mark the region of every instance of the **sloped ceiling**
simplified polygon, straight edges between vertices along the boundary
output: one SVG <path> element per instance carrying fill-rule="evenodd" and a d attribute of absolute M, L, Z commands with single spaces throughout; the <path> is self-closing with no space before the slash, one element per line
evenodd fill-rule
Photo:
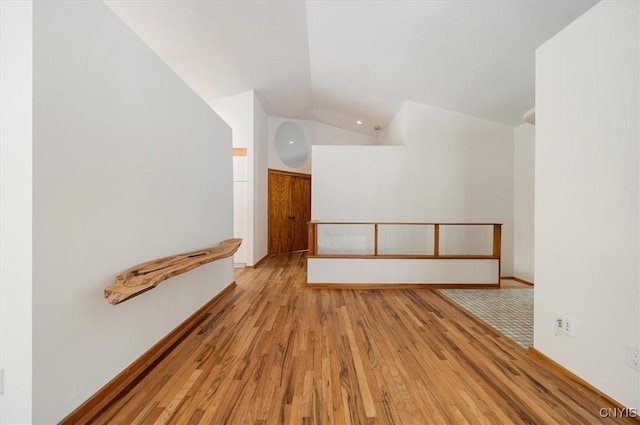
<path fill-rule="evenodd" d="M 522 124 L 522 114 L 534 104 L 534 50 L 595 4 L 596 0 L 552 1 L 539 0 L 352 1 L 167 1 L 108 0 L 107 4 L 124 21 L 206 101 L 254 89 L 269 115 L 314 120 L 369 134 L 376 134 L 373 125 L 385 126 L 406 99 L 509 125 Z M 364 125 L 356 125 L 355 120 L 364 120 Z"/>

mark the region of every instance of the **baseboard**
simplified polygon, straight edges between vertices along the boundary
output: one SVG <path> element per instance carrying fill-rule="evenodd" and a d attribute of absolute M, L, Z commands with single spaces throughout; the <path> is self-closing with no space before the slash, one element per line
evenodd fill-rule
<path fill-rule="evenodd" d="M 60 425 L 70 425 L 87 424 L 108 407 L 124 392 L 139 381 L 147 373 L 196 327 L 206 318 L 206 312 L 210 309 L 236 287 L 235 280 L 184 321 L 114 378 L 60 422 Z"/>
<path fill-rule="evenodd" d="M 554 370 L 575 383 L 583 387 L 587 390 L 600 398 L 617 409 L 624 409 L 623 405 L 595 387 L 545 355 L 533 347 L 529 347 L 528 351 L 530 355 L 548 368 Z M 640 417 L 635 419 L 640 421 Z"/>
<path fill-rule="evenodd" d="M 313 289 L 449 289 L 494 288 L 499 288 L 500 284 L 427 284 L 393 284 L 365 283 L 359 284 L 355 283 L 307 283 L 306 287 Z"/>
<path fill-rule="evenodd" d="M 521 283 L 531 286 L 534 286 L 534 283 L 514 276 L 504 276 L 500 278 L 503 279 L 507 279 L 514 280 Z"/>

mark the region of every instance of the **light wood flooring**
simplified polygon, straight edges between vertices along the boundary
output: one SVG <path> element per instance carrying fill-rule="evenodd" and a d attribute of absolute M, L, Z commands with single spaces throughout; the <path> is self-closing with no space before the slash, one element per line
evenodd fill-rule
<path fill-rule="evenodd" d="M 305 288 L 305 255 L 300 253 L 271 257 L 256 269 L 246 269 L 236 272 L 237 287 L 210 311 L 207 318 L 134 387 L 92 422 L 96 424 L 264 425 L 271 424 L 398 424 L 412 425 L 435 424 L 562 424 L 638 423 L 629 419 L 604 419 L 599 417 L 599 409 L 608 406 L 605 402 L 572 382 L 545 368 L 515 343 L 467 313 L 433 290 L 322 290 Z"/>

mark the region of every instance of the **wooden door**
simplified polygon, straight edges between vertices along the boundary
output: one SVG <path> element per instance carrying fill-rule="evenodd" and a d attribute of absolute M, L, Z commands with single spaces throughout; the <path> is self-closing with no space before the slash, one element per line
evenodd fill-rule
<path fill-rule="evenodd" d="M 273 170 L 269 170 L 268 185 L 268 214 L 269 254 L 274 254 L 308 249 L 308 241 L 307 224 L 311 217 L 311 180 L 309 175 Z"/>
<path fill-rule="evenodd" d="M 308 249 L 308 223 L 311 218 L 311 179 L 303 177 L 291 176 L 291 214 L 292 234 L 291 238 L 292 242 L 291 251 L 296 251 Z"/>
<path fill-rule="evenodd" d="M 288 175 L 273 172 L 269 169 L 268 182 L 268 250 L 269 254 L 289 252 L 291 247 L 290 238 L 290 212 L 290 180 Z"/>

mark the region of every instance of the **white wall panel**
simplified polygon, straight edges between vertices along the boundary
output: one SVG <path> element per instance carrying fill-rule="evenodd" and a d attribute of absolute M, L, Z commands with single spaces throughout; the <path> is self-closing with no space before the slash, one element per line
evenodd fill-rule
<path fill-rule="evenodd" d="M 183 81 L 101 2 L 77 2 L 50 1 L 34 3 L 33 122 L 33 424 L 55 424 L 233 281 L 232 259 L 223 259 L 166 281 L 157 288 L 114 307 L 103 298 L 103 291 L 121 271 L 144 261 L 218 244 L 232 236 L 232 181 L 231 130 Z"/>
<path fill-rule="evenodd" d="M 530 282 L 534 282 L 534 196 L 535 162 L 535 127 L 530 124 L 522 124 L 514 129 L 514 256 L 513 275 Z"/>
<path fill-rule="evenodd" d="M 0 366 L 4 371 L 3 393 L 0 397 L 0 424 L 32 424 L 32 289 L 32 144 L 33 58 L 33 5 L 31 1 L 0 1 L 0 258 Z"/>
<path fill-rule="evenodd" d="M 370 283 L 391 284 L 498 284 L 498 260 L 444 259 L 339 259 L 325 258 L 308 258 L 308 283 L 312 284 L 331 283 L 365 284 Z"/>
<path fill-rule="evenodd" d="M 397 116 L 407 123 L 407 146 L 313 146 L 312 219 L 320 221 L 387 222 L 461 222 L 502 223 L 503 275 L 512 275 L 513 231 L 513 131 L 510 127 L 408 101 Z"/>
<path fill-rule="evenodd" d="M 640 345 L 640 320 L 638 304 L 640 297 L 639 238 L 640 43 L 640 2 L 604 1 L 599 3 L 539 48 L 536 53 L 535 236 L 535 348 L 608 395 L 628 407 L 640 408 L 640 381 L 638 373 L 627 366 L 627 345 Z M 575 338 L 554 335 L 550 326 L 558 313 L 574 319 Z"/>

